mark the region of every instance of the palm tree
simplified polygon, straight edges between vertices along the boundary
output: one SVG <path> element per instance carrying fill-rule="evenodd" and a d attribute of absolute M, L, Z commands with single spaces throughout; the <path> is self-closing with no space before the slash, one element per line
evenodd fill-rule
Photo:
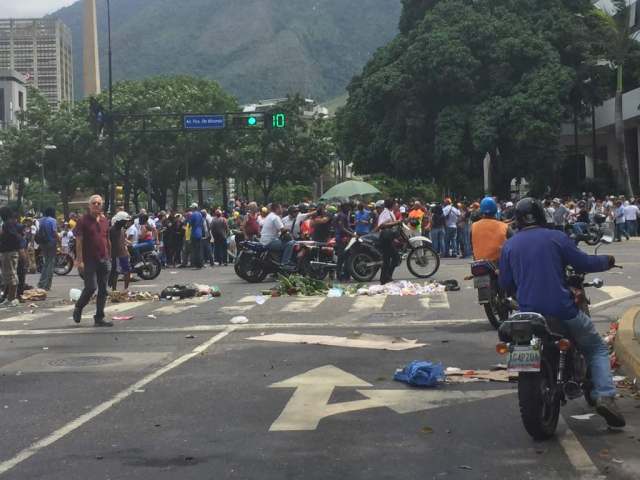
<path fill-rule="evenodd" d="M 633 197 L 633 190 L 626 151 L 623 112 L 623 69 L 633 51 L 636 41 L 633 36 L 634 32 L 631 23 L 631 9 L 635 8 L 635 4 L 629 5 L 626 0 L 613 0 L 614 12 L 608 19 L 609 29 L 606 48 L 608 59 L 616 70 L 617 76 L 615 99 L 615 123 L 616 155 L 623 178 L 623 187 L 629 197 Z"/>

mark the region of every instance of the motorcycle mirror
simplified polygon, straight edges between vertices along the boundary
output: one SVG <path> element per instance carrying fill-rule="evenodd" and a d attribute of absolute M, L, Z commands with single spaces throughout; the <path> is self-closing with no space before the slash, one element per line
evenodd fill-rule
<path fill-rule="evenodd" d="M 599 278 L 595 278 L 591 283 L 592 287 L 597 288 L 602 288 L 604 284 L 604 282 L 603 280 Z"/>
<path fill-rule="evenodd" d="M 611 244 L 613 241 L 613 236 L 609 235 L 604 235 L 601 239 L 601 243 L 606 244 Z"/>

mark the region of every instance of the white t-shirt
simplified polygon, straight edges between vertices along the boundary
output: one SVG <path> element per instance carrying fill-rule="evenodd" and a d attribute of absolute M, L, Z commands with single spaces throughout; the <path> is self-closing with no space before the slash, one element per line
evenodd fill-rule
<path fill-rule="evenodd" d="M 624 216 L 626 221 L 636 221 L 640 212 L 640 209 L 635 205 L 628 205 L 624 207 Z"/>
<path fill-rule="evenodd" d="M 61 248 L 64 254 L 69 252 L 69 246 L 70 240 L 74 238 L 74 236 L 71 230 L 68 230 L 66 233 L 62 232 L 59 234 L 61 243 Z"/>
<path fill-rule="evenodd" d="M 395 222 L 395 218 L 393 214 L 389 209 L 385 208 L 380 214 L 378 217 L 378 221 L 377 226 L 380 226 L 384 224 L 389 223 Z"/>
<path fill-rule="evenodd" d="M 443 214 L 446 219 L 446 224 L 448 228 L 457 228 L 457 222 L 460 215 L 460 211 L 452 205 L 449 205 L 443 208 Z"/>
<path fill-rule="evenodd" d="M 289 214 L 282 219 L 282 220 L 284 228 L 290 232 L 292 232 L 294 224 L 296 218 L 291 218 Z"/>
<path fill-rule="evenodd" d="M 138 243 L 139 233 L 140 233 L 138 227 L 134 224 L 129 227 L 126 232 L 127 238 L 132 237 L 132 244 L 135 244 L 134 245 Z"/>
<path fill-rule="evenodd" d="M 284 227 L 282 220 L 278 215 L 271 211 L 264 220 L 262 227 L 260 241 L 263 245 L 267 245 L 273 241 L 273 240 L 278 239 L 281 231 Z"/>

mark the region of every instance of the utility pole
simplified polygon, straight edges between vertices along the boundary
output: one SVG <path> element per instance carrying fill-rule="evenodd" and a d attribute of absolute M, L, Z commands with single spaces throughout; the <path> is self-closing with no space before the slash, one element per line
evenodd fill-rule
<path fill-rule="evenodd" d="M 109 175 L 109 208 L 111 212 L 115 212 L 115 128 L 113 110 L 113 88 L 112 65 L 111 21 L 110 6 L 110 0 L 107 0 L 107 15 L 108 37 L 108 66 L 109 108 L 109 166 L 110 170 Z"/>

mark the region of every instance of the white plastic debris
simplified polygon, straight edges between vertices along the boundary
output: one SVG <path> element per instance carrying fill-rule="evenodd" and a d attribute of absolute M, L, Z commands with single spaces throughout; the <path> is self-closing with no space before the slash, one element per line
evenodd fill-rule
<path fill-rule="evenodd" d="M 265 297 L 264 296 L 260 294 L 255 297 L 255 300 L 258 305 L 263 305 L 267 301 Z"/>
<path fill-rule="evenodd" d="M 425 296 L 440 294 L 445 292 L 445 286 L 436 282 L 429 282 L 422 284 L 403 280 L 388 283 L 384 285 L 372 285 L 367 288 L 361 288 L 357 290 L 357 295 L 368 295 L 372 296 L 379 295 L 402 296 Z"/>
<path fill-rule="evenodd" d="M 344 294 L 344 290 L 340 288 L 331 288 L 328 292 L 327 296 L 330 297 L 334 298 L 337 297 L 342 297 Z"/>
<path fill-rule="evenodd" d="M 75 302 L 77 302 L 80 298 L 82 291 L 78 289 L 74 288 L 72 288 L 71 290 L 70 288 L 69 295 L 70 301 Z"/>
<path fill-rule="evenodd" d="M 231 318 L 230 323 L 235 324 L 245 324 L 249 322 L 248 318 L 244 316 L 238 316 Z"/>
<path fill-rule="evenodd" d="M 572 419 L 581 420 L 588 420 L 596 414 L 592 413 L 586 413 L 588 414 L 579 415 L 575 415 L 571 416 Z"/>

